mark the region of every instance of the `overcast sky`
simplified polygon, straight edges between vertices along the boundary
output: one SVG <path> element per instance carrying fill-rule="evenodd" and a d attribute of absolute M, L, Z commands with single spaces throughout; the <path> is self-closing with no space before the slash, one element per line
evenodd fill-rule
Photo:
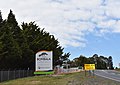
<path fill-rule="evenodd" d="M 109 56 L 113 56 L 114 64 L 118 66 L 118 63 L 120 63 L 120 0 L 0 0 L 0 9 L 2 13 L 4 19 L 6 18 L 8 14 L 10 9 L 12 9 L 14 14 L 16 15 L 16 18 L 20 25 L 22 21 L 27 22 L 34 21 L 42 28 L 46 28 L 44 29 L 54 35 L 59 40 L 61 45 L 65 48 L 65 52 L 71 52 L 71 57 L 69 58 L 73 59 L 75 57 L 79 57 L 79 55 L 91 56 L 96 53 L 99 55 Z"/>

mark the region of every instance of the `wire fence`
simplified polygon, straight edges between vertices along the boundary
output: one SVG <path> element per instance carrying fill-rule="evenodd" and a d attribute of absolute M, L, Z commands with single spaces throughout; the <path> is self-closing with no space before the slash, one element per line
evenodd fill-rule
<path fill-rule="evenodd" d="M 19 78 L 27 77 L 34 76 L 34 70 L 0 70 L 0 82 L 7 81 L 7 80 L 11 80 Z"/>
<path fill-rule="evenodd" d="M 7 80 L 11 80 L 19 78 L 29 77 L 34 76 L 34 70 L 0 70 L 0 82 L 7 81 Z M 54 70 L 55 74 L 59 74 L 66 73 L 77 72 L 81 70 L 79 69 L 64 69 L 58 68 Z"/>

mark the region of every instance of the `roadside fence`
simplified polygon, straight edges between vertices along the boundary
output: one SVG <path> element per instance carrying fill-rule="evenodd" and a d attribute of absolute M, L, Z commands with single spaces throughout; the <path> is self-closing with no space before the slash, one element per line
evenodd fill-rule
<path fill-rule="evenodd" d="M 7 81 L 7 80 L 11 80 L 19 78 L 27 77 L 34 76 L 34 70 L 0 70 L 0 82 Z"/>
<path fill-rule="evenodd" d="M 58 68 L 56 69 L 55 70 L 55 74 L 61 74 L 66 73 L 70 73 L 82 71 L 82 69 L 68 69 Z"/>
<path fill-rule="evenodd" d="M 0 70 L 0 82 L 11 80 L 21 78 L 34 76 L 34 70 L 22 70 L 18 69 L 20 70 Z M 68 73 L 82 71 L 79 69 L 68 69 L 56 68 L 58 69 L 54 69 L 56 75 L 57 74 Z"/>

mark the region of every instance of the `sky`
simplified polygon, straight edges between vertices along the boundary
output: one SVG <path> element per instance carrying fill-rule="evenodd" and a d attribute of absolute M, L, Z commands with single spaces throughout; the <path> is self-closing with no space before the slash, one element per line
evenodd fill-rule
<path fill-rule="evenodd" d="M 71 54 L 70 59 L 72 59 L 81 55 L 83 55 L 87 57 L 91 57 L 94 54 L 102 55 L 107 57 L 112 56 L 113 58 L 113 62 L 114 66 L 118 66 L 118 63 L 120 63 L 120 13 L 120 0 L 0 0 L 0 9 L 2 13 L 3 18 L 6 19 L 10 9 L 12 10 L 15 15 L 18 22 L 20 25 L 23 21 L 26 22 L 35 21 L 40 28 L 45 28 L 45 30 L 49 32 L 56 37 L 59 41 L 61 46 L 64 47 L 64 52 L 70 52 Z"/>

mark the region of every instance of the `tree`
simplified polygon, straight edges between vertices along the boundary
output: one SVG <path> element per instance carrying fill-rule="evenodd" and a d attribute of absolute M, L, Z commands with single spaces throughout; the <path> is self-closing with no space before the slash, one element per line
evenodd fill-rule
<path fill-rule="evenodd" d="M 29 22 L 31 23 L 22 23 L 21 28 L 22 26 L 22 33 L 23 39 L 22 44 L 25 44 L 23 45 L 22 45 L 22 49 L 24 49 L 24 47 L 28 47 L 26 48 L 29 49 L 31 51 L 32 51 L 31 57 L 28 58 L 32 58 L 30 60 L 30 65 L 34 65 L 33 62 L 34 64 L 35 53 L 41 50 L 52 50 L 53 52 L 53 60 L 54 66 L 56 65 L 55 61 L 59 60 L 61 55 L 63 54 L 63 49 L 59 44 L 58 40 L 55 39 L 54 36 L 49 34 L 48 32 L 44 31 L 45 30 L 40 28 L 33 22 Z M 26 57 L 24 55 L 26 51 L 23 51 L 24 54 L 22 56 Z M 32 67 L 33 69 L 33 66 Z"/>
<path fill-rule="evenodd" d="M 72 61 L 71 62 L 72 66 L 84 66 L 84 64 L 96 64 L 96 69 L 107 69 L 108 65 L 110 69 L 113 69 L 112 57 L 110 55 L 109 58 L 103 56 L 99 56 L 96 54 L 95 53 L 92 57 L 86 58 L 85 56 L 81 55 L 80 56 L 80 57 L 72 59 L 74 60 Z"/>
<path fill-rule="evenodd" d="M 80 56 L 80 57 L 73 59 L 73 61 L 77 67 L 79 66 L 83 66 L 84 68 L 84 64 L 88 64 L 89 62 L 87 58 L 85 56 L 81 55 Z"/>
<path fill-rule="evenodd" d="M 98 55 L 96 54 L 95 53 L 92 57 L 94 58 L 94 62 L 96 65 L 97 67 L 97 61 Z"/>
<path fill-rule="evenodd" d="M 20 28 L 14 14 L 13 13 L 11 9 L 6 20 L 4 20 L 3 21 L 2 16 L 0 11 L 0 68 L 3 69 L 22 69 L 28 69 L 26 68 L 34 69 L 35 67 L 35 56 L 36 52 L 41 51 L 39 50 L 44 50 L 53 51 L 53 60 L 54 66 L 57 64 L 54 62 L 60 60 L 63 53 L 63 49 L 65 49 L 60 46 L 58 39 L 54 39 L 56 38 L 48 32 L 47 33 L 44 29 L 38 28 L 40 27 L 36 25 L 35 22 L 25 23 L 23 22 Z M 67 58 L 69 55 L 70 54 L 66 54 Z"/>
<path fill-rule="evenodd" d="M 19 24 L 17 23 L 15 16 L 13 13 L 11 9 L 9 14 L 8 14 L 7 21 L 8 24 L 11 26 L 11 29 L 14 29 L 14 28 L 12 28 L 12 27 L 16 27 Z M 12 24 L 11 23 L 12 23 Z M 16 30 L 16 29 L 15 29 Z"/>
<path fill-rule="evenodd" d="M 6 21 L 8 28 L 11 32 L 13 36 L 14 39 L 18 40 L 19 36 L 21 33 L 20 34 L 21 30 L 19 26 L 18 27 L 18 22 L 16 20 L 15 16 L 12 11 L 11 9 L 10 12 L 11 13 L 9 13 Z"/>
<path fill-rule="evenodd" d="M 0 23 L 3 21 L 1 11 L 0 9 Z"/>
<path fill-rule="evenodd" d="M 2 23 L 3 21 L 1 11 L 0 12 L 0 52 L 1 54 L 1 50 L 3 46 L 2 45 L 1 39 L 2 35 L 1 28 L 2 30 Z"/>
<path fill-rule="evenodd" d="M 2 29 L 3 21 L 1 11 L 0 12 L 0 37 L 2 34 Z"/>
<path fill-rule="evenodd" d="M 68 53 L 66 53 L 60 58 L 64 61 L 68 60 L 69 56 L 71 55 L 69 51 Z"/>
<path fill-rule="evenodd" d="M 108 59 L 108 63 L 109 69 L 114 69 L 112 60 L 112 56 L 109 56 Z"/>

